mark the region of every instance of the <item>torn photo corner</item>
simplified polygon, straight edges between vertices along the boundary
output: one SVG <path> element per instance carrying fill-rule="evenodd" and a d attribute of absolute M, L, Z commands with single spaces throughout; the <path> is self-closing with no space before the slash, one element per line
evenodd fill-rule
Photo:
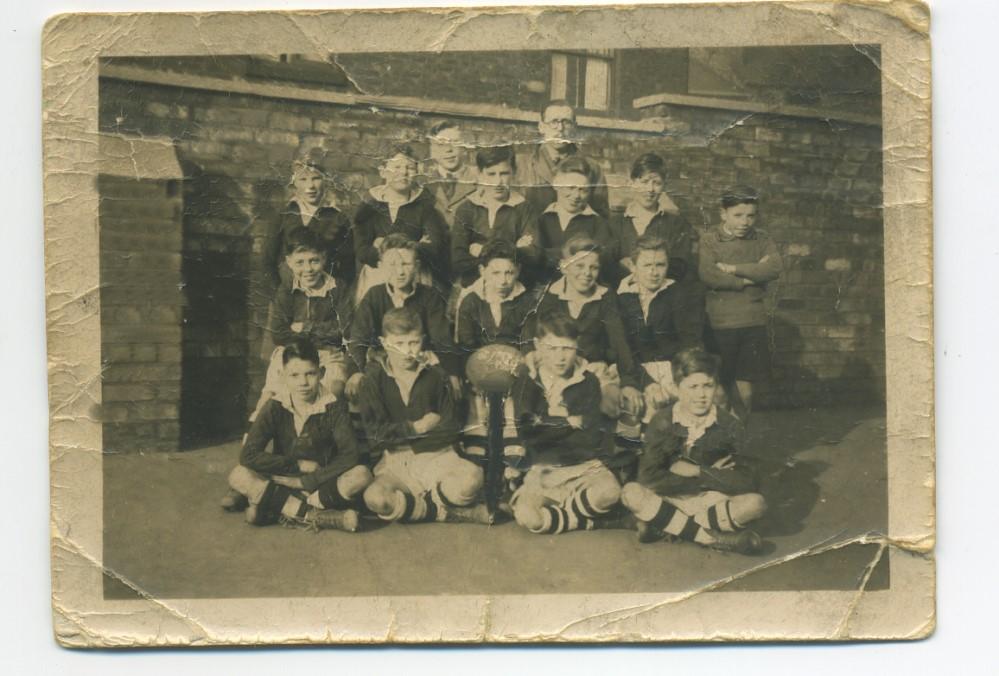
<path fill-rule="evenodd" d="M 55 639 L 68 648 L 271 644 L 760 641 L 920 639 L 935 628 L 933 368 L 929 12 L 919 1 L 856 1 L 680 5 L 164 14 L 65 14 L 50 19 L 43 35 L 44 179 L 50 410 L 52 596 Z"/>

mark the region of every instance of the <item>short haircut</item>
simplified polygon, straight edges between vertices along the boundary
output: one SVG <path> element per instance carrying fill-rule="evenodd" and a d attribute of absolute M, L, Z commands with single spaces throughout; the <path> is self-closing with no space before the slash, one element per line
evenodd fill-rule
<path fill-rule="evenodd" d="M 444 120 L 433 125 L 429 131 L 429 137 L 432 138 L 449 129 L 459 129 L 459 125 L 455 122 L 451 120 Z"/>
<path fill-rule="evenodd" d="M 386 252 L 395 249 L 403 249 L 412 251 L 416 260 L 420 259 L 418 244 L 407 236 L 400 233 L 393 233 L 384 237 L 379 247 L 379 255 L 383 258 Z"/>
<path fill-rule="evenodd" d="M 320 364 L 320 359 L 318 351 L 314 344 L 308 339 L 304 337 L 294 337 L 283 347 L 282 361 L 282 365 L 286 365 L 293 359 L 298 359 L 312 363 L 318 367 Z"/>
<path fill-rule="evenodd" d="M 483 266 L 487 266 L 491 260 L 498 259 L 509 260 L 515 264 L 519 264 L 517 248 L 511 243 L 505 240 L 496 238 L 489 241 L 483 246 L 479 256 L 479 265 Z"/>
<path fill-rule="evenodd" d="M 292 169 L 294 175 L 300 171 L 306 169 L 325 175 L 323 164 L 327 153 L 322 147 L 315 146 L 302 149 L 298 152 L 292 163 Z"/>
<path fill-rule="evenodd" d="M 599 243 L 589 237 L 582 235 L 577 235 L 566 241 L 562 248 L 561 253 L 563 259 L 568 259 L 580 254 L 592 253 L 601 254 L 602 248 Z"/>
<path fill-rule="evenodd" d="M 717 381 L 720 367 L 720 360 L 718 356 L 711 354 L 700 348 L 687 348 L 676 353 L 671 361 L 673 379 L 676 384 L 680 384 L 684 379 L 693 374 L 702 373 L 711 377 Z"/>
<path fill-rule="evenodd" d="M 399 335 L 416 332 L 423 334 L 423 327 L 420 315 L 412 308 L 401 307 L 388 310 L 382 318 L 381 327 L 381 332 L 383 336 L 390 335 Z"/>
<path fill-rule="evenodd" d="M 669 252 L 666 240 L 656 236 L 647 234 L 638 238 L 629 256 L 633 262 L 637 262 L 639 256 L 642 251 L 660 251 L 669 256 Z"/>
<path fill-rule="evenodd" d="M 385 157 L 383 164 L 384 164 L 397 156 L 401 155 L 411 161 L 415 162 L 419 161 L 411 145 L 407 143 L 398 143 L 392 145 Z"/>
<path fill-rule="evenodd" d="M 752 205 L 758 205 L 760 198 L 759 193 L 754 188 L 743 185 L 728 188 L 721 196 L 719 201 L 722 209 L 726 209 L 743 204 Z"/>
<path fill-rule="evenodd" d="M 668 174 L 665 162 L 661 156 L 653 153 L 646 153 L 637 158 L 632 165 L 630 175 L 631 179 L 638 179 L 647 173 L 653 173 L 659 175 L 666 182 Z"/>
<path fill-rule="evenodd" d="M 299 251 L 310 251 L 322 254 L 326 254 L 326 249 L 323 244 L 321 239 L 314 229 L 302 226 L 291 229 L 291 231 L 286 238 L 284 250 L 285 255 L 289 256 Z"/>
<path fill-rule="evenodd" d="M 580 335 L 578 324 L 567 314 L 561 311 L 552 311 L 540 316 L 537 323 L 536 335 L 539 339 L 547 335 L 574 340 L 578 340 Z"/>
<path fill-rule="evenodd" d="M 576 119 L 575 107 L 566 99 L 554 99 L 546 102 L 540 107 L 539 111 L 542 121 L 544 121 L 545 115 L 550 108 L 555 107 L 568 107 L 572 112 L 573 121 L 577 120 Z"/>
<path fill-rule="evenodd" d="M 575 156 L 567 159 L 560 163 L 555 171 L 555 174 L 577 174 L 582 175 L 587 178 L 587 182 L 591 187 L 594 182 L 594 172 L 592 167 L 588 161 L 581 157 Z"/>
<path fill-rule="evenodd" d="M 480 149 L 476 154 L 476 165 L 480 171 L 492 166 L 505 162 L 509 163 L 512 170 L 516 171 L 516 157 L 512 146 L 494 146 Z"/>

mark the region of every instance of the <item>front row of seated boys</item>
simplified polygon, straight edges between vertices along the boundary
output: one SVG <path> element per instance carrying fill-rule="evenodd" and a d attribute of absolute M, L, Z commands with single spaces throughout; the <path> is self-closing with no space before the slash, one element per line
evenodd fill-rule
<path fill-rule="evenodd" d="M 668 254 L 664 241 L 654 237 L 639 238 L 632 254 L 633 271 L 616 294 L 600 283 L 601 247 L 588 237 L 572 237 L 561 250 L 561 277 L 538 293 L 527 292 L 518 280 L 518 249 L 500 240 L 488 242 L 478 254 L 479 279 L 461 292 L 453 334 L 448 327 L 442 296 L 417 281 L 420 254 L 412 239 L 392 234 L 379 243 L 384 282 L 369 289 L 351 317 L 341 316 L 343 295 L 323 269 L 322 253 L 306 231 L 290 234 L 287 254 L 295 279 L 275 314 L 276 348 L 271 371 L 222 506 L 246 512 L 246 520 L 256 526 L 283 521 L 351 531 L 360 528 L 362 514 L 399 522 L 448 521 L 491 523 L 493 518 L 482 503 L 484 465 L 465 442 L 480 420 L 474 421 L 478 393 L 461 379 L 463 360 L 483 345 L 503 343 L 525 351 L 525 368 L 518 375 L 507 398 L 507 427 L 504 431 L 508 512 L 528 531 L 551 534 L 621 523 L 621 514 L 631 515 L 642 543 L 675 538 L 723 550 L 751 553 L 761 550 L 760 537 L 745 527 L 766 510 L 751 466 L 740 454 L 740 422 L 715 403 L 719 360 L 700 349 L 686 332 L 699 331 L 700 315 L 692 321 L 679 284 L 667 278 Z M 642 422 L 637 472 L 618 442 L 625 425 Z M 620 313 L 618 303 L 637 303 L 640 312 Z M 359 414 L 360 424 L 351 421 L 351 408 Z"/>

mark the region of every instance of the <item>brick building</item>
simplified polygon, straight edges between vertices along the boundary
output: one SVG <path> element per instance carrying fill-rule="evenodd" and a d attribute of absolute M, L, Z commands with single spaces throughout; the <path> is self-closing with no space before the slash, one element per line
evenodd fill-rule
<path fill-rule="evenodd" d="M 773 287 L 770 332 L 774 357 L 774 379 L 758 396 L 762 405 L 781 406 L 884 401 L 884 315 L 880 79 L 876 50 L 840 46 L 748 49 L 335 55 L 327 59 L 226 57 L 207 59 L 113 59 L 101 63 L 100 122 L 103 150 L 159 157 L 147 176 L 118 169 L 101 174 L 102 344 L 104 366 L 105 448 L 110 451 L 167 450 L 238 438 L 262 378 L 261 331 L 269 291 L 261 284 L 260 246 L 275 213 L 285 202 L 290 161 L 302 145 L 322 145 L 332 150 L 329 169 L 336 175 L 338 202 L 348 209 L 374 180 L 377 160 L 388 143 L 401 139 L 419 140 L 440 119 L 456 119 L 475 142 L 535 142 L 538 105 L 549 98 L 565 97 L 579 104 L 587 155 L 601 162 L 611 184 L 622 183 L 632 158 L 648 150 L 664 154 L 671 168 L 670 192 L 686 216 L 700 228 L 716 221 L 715 198 L 726 185 L 755 184 L 764 193 L 763 222 L 785 253 L 785 273 Z M 164 146 L 176 157 L 175 167 L 162 157 Z M 620 205 L 621 193 L 612 190 L 612 205 Z"/>

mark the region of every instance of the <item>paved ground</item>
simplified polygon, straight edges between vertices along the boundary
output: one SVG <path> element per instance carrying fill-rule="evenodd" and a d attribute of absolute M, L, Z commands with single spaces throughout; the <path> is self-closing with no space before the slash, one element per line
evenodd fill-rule
<path fill-rule="evenodd" d="M 771 545 L 764 556 L 748 558 L 684 544 L 639 545 L 631 531 L 604 531 L 547 536 L 532 535 L 509 523 L 491 527 L 452 524 L 392 525 L 361 534 L 334 532 L 313 533 L 281 527 L 253 528 L 243 523 L 242 515 L 223 513 L 217 505 L 226 488 L 225 477 L 239 455 L 237 443 L 182 453 L 105 457 L 105 562 L 110 571 L 147 593 L 164 598 L 446 594 L 599 593 L 674 591 L 707 584 L 824 543 L 841 542 L 859 534 L 884 531 L 887 525 L 884 416 L 879 408 L 761 412 L 753 420 L 749 451 L 766 462 L 766 492 L 772 514 L 757 527 Z M 725 589 L 855 589 L 872 558 L 874 546 L 851 545 L 822 555 L 809 556 L 747 575 Z M 109 599 L 133 596 L 130 588 L 109 575 L 104 590 Z M 887 586 L 887 566 L 879 566 L 868 587 Z"/>

